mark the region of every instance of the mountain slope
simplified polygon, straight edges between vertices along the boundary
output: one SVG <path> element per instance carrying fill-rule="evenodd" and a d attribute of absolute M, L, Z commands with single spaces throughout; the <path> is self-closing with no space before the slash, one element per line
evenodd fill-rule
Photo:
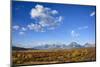
<path fill-rule="evenodd" d="M 75 42 L 71 42 L 67 47 L 68 48 L 81 48 L 85 46 L 82 46 L 79 44 Z"/>
<path fill-rule="evenodd" d="M 86 43 L 85 42 L 84 47 L 95 47 L 95 44 Z"/>

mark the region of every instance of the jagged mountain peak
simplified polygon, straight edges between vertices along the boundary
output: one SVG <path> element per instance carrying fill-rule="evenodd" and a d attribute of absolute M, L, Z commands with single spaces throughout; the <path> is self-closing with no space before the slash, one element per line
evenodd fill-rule
<path fill-rule="evenodd" d="M 73 47 L 71 48 L 75 47 L 79 48 L 77 47 L 83 47 L 81 45 L 76 42 L 72 42 L 67 46 L 69 47 Z"/>

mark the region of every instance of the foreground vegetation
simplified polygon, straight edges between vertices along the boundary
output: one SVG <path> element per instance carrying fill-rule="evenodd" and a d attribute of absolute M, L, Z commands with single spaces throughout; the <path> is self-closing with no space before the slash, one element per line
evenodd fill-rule
<path fill-rule="evenodd" d="M 74 62 L 89 61 L 95 61 L 96 59 L 96 57 L 95 48 L 91 48 L 93 47 L 89 48 L 84 48 L 70 49 L 62 49 L 48 50 L 26 50 L 22 51 L 22 50 L 17 51 L 13 51 L 12 55 L 13 59 L 12 58 L 13 62 L 13 65 L 27 65 L 34 64 L 32 65 L 41 64 L 45 64 L 56 63 L 60 63 L 67 62 L 65 63 L 70 62 Z"/>

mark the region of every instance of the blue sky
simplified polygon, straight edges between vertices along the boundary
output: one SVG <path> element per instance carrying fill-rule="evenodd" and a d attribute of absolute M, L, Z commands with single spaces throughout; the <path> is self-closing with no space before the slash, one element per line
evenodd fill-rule
<path fill-rule="evenodd" d="M 26 47 L 31 47 L 42 44 L 46 43 L 50 43 L 50 44 L 54 43 L 58 43 L 69 44 L 69 43 L 74 41 L 79 43 L 80 44 L 84 45 L 83 44 L 88 42 L 91 43 L 95 43 L 95 13 L 96 7 L 94 6 L 88 6 L 65 4 L 44 3 L 30 2 L 13 1 L 12 6 L 12 41 L 13 45 L 17 46 Z"/>

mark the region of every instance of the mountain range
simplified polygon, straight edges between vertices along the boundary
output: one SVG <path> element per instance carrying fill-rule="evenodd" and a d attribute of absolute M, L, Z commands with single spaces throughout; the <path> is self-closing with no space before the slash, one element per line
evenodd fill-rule
<path fill-rule="evenodd" d="M 81 45 L 76 42 L 71 42 L 71 43 L 67 45 L 65 44 L 47 44 L 36 46 L 32 48 L 28 48 L 18 47 L 13 46 L 12 49 L 13 50 L 31 50 L 44 49 L 67 49 L 78 48 L 82 48 L 91 47 L 95 47 L 95 44 L 86 43 L 83 45 Z"/>

